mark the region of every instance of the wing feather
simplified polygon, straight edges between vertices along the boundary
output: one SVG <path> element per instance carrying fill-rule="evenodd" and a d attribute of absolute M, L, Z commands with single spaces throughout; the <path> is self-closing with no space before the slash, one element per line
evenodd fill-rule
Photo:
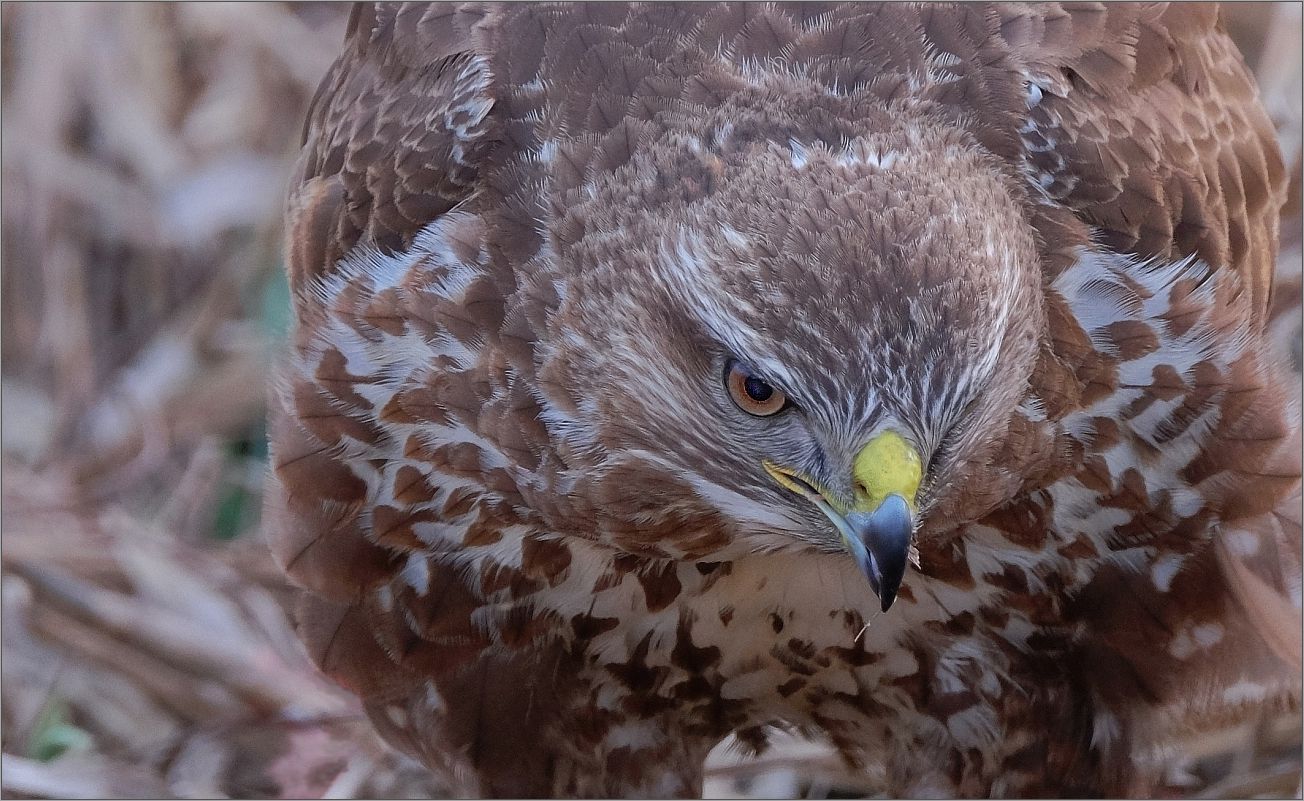
<path fill-rule="evenodd" d="M 1252 299 L 1252 314 L 1260 326 L 1266 319 L 1276 255 L 1279 211 L 1285 200 L 1286 177 L 1272 124 L 1258 100 L 1258 90 L 1235 46 L 1222 27 L 1215 3 L 1145 4 L 1001 5 L 1001 32 L 1025 68 L 1031 106 L 1024 139 L 1036 145 L 1025 153 L 1030 170 L 1049 196 L 1067 205 L 1100 232 L 1104 244 L 1115 250 L 1172 261 L 1193 254 L 1219 269 L 1236 271 Z"/>
<path fill-rule="evenodd" d="M 324 276 L 360 242 L 391 252 L 406 248 L 421 229 L 475 193 L 486 157 L 495 143 L 492 78 L 483 49 L 485 12 L 475 6 L 358 4 L 350 18 L 344 51 L 329 71 L 311 105 L 305 127 L 304 142 L 287 205 L 287 267 L 293 288 L 302 289 L 310 279 Z"/>

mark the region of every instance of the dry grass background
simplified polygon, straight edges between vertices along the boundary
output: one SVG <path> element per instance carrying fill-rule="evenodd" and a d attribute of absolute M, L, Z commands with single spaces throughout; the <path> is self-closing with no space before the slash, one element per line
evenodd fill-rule
<path fill-rule="evenodd" d="M 289 319 L 279 264 L 279 205 L 307 102 L 340 44 L 346 8 L 325 4 L 5 5 L 0 10 L 3 152 L 0 323 L 3 363 L 3 513 L 2 790 L 7 797 L 437 797 L 442 787 L 376 740 L 351 698 L 317 677 L 296 644 L 284 609 L 289 595 L 258 537 L 260 486 L 265 460 L 262 408 L 270 358 Z M 1295 176 L 1293 203 L 1286 216 L 1274 337 L 1298 370 L 1300 355 L 1300 6 L 1244 3 L 1229 11 L 1229 24 L 1258 74 Z M 1212 797 L 1299 795 L 1300 719 L 1288 714 L 1180 742 L 1186 765 L 1171 776 L 1173 795 Z M 759 761 L 739 761 L 722 748 L 711 759 L 707 793 L 718 797 L 852 797 L 876 792 L 873 775 L 850 775 L 819 745 L 790 742 Z"/>

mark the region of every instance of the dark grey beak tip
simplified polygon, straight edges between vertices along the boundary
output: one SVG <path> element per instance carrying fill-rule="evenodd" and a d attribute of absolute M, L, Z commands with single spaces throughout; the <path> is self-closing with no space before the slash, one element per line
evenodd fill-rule
<path fill-rule="evenodd" d="M 887 612 L 894 602 L 906 569 L 910 542 L 913 531 L 913 520 L 909 505 L 902 496 L 894 494 L 884 499 L 877 509 L 870 514 L 854 513 L 847 517 L 848 524 L 865 545 L 869 557 L 867 565 L 861 565 L 880 600 L 882 611 Z"/>
<path fill-rule="evenodd" d="M 880 592 L 881 608 L 882 612 L 886 613 L 890 609 L 894 602 L 896 597 L 896 590 Z"/>

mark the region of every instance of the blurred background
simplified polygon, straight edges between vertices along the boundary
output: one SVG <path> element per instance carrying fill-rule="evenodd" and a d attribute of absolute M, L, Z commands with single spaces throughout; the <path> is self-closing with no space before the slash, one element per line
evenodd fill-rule
<path fill-rule="evenodd" d="M 290 319 L 280 260 L 280 207 L 309 99 L 340 47 L 348 7 L 335 4 L 5 4 L 0 9 L 2 168 L 0 279 L 3 577 L 0 789 L 6 797 L 430 797 L 444 789 L 376 739 L 351 697 L 319 678 L 300 650 L 287 618 L 289 595 L 259 536 L 261 484 L 265 467 L 264 396 L 270 365 Z M 1300 369 L 1301 223 L 1301 21 L 1299 4 L 1241 3 L 1225 7 L 1226 24 L 1257 74 L 1292 174 L 1271 330 L 1284 364 Z M 1300 718 L 1284 714 L 1177 743 L 1184 760 L 1168 779 L 1173 797 L 1299 797 Z M 873 775 L 850 775 L 818 745 L 791 742 L 756 760 L 740 760 L 721 747 L 709 762 L 709 797 L 857 797 L 876 793 Z"/>

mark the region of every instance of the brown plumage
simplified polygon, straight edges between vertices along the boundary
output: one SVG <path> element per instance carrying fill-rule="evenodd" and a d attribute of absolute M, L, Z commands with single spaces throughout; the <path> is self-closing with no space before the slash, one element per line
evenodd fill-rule
<path fill-rule="evenodd" d="M 730 732 L 758 750 L 774 725 L 829 738 L 851 763 L 885 762 L 894 794 L 1135 794 L 1154 788 L 1153 745 L 1178 732 L 1299 699 L 1300 507 L 1298 422 L 1262 343 L 1285 179 L 1270 125 L 1241 59 L 1207 5 L 796 5 L 358 6 L 342 54 L 314 99 L 287 213 L 287 254 L 298 326 L 273 413 L 269 525 L 278 559 L 304 589 L 301 634 L 321 668 L 355 691 L 392 742 L 485 795 L 698 794 L 704 754 Z"/>

